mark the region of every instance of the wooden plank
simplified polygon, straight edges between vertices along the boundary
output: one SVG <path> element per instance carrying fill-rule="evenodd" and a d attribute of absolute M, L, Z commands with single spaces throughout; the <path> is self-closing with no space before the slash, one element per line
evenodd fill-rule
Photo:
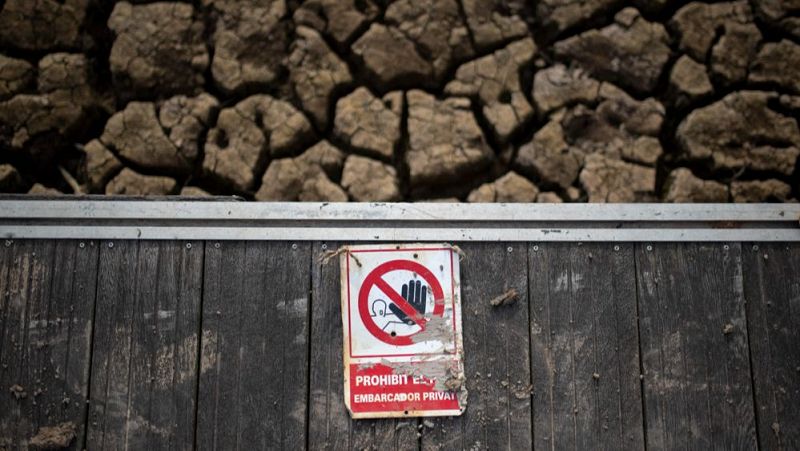
<path fill-rule="evenodd" d="M 197 373 L 199 314 L 202 284 L 203 242 L 156 241 L 103 241 L 100 247 L 100 262 L 94 350 L 92 365 L 90 418 L 87 449 L 191 449 L 193 445 L 195 400 Z"/>
<path fill-rule="evenodd" d="M 95 285 L 97 274 L 97 244 L 92 241 L 4 241 L 0 245 L 0 391 L 0 449 L 27 449 L 31 440 L 42 428 L 67 424 L 60 435 L 68 439 L 70 449 L 81 449 L 84 443 L 87 388 L 88 384 L 93 310 L 95 302 Z M 69 440 L 70 429 L 74 430 L 74 438 Z"/>
<path fill-rule="evenodd" d="M 200 449 L 262 449 L 271 448 L 292 449 L 304 447 L 306 443 L 308 352 L 308 304 L 309 300 L 311 244 L 282 242 L 208 242 L 206 248 L 205 285 L 203 306 L 201 371 L 199 391 L 197 444 Z"/>
<path fill-rule="evenodd" d="M 309 411 L 309 431 L 308 448 L 313 449 L 346 450 L 353 449 L 379 449 L 418 450 L 418 421 L 414 419 L 351 420 L 344 403 L 343 392 L 343 345 L 341 311 L 339 258 L 334 258 L 326 264 L 320 263 L 319 258 L 326 250 L 338 249 L 343 243 L 314 243 L 312 254 L 311 327 Z"/>
<path fill-rule="evenodd" d="M 766 450 L 795 450 L 800 448 L 800 353 L 800 243 L 785 243 L 766 244 L 762 243 L 757 245 L 749 244 L 743 248 L 745 298 L 747 302 L 748 323 L 753 377 L 760 447 Z"/>
<path fill-rule="evenodd" d="M 636 314 L 635 279 L 632 245 L 601 243 L 543 243 L 530 246 L 531 352 L 532 358 L 534 447 L 544 449 L 642 449 L 644 445 Z"/>
<path fill-rule="evenodd" d="M 650 245 L 637 245 L 636 253 L 642 361 L 644 372 L 644 395 L 647 423 L 647 444 L 649 449 L 753 449 L 757 447 L 742 281 L 741 248 L 739 244 L 663 243 Z"/>
<path fill-rule="evenodd" d="M 461 261 L 461 282 L 466 382 L 469 393 L 467 410 L 459 417 L 430 419 L 423 422 L 422 449 L 529 449 L 532 444 L 530 390 L 531 378 L 530 371 L 528 305 L 527 244 L 471 243 L 460 246 L 467 257 Z M 509 305 L 491 306 L 490 301 L 514 288 L 521 296 L 517 302 Z"/>

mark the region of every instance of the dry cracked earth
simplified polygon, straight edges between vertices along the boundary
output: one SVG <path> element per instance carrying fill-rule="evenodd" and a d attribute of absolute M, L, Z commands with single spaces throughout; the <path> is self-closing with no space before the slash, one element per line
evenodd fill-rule
<path fill-rule="evenodd" d="M 237 195 L 256 200 L 321 201 L 368 201 L 435 200 L 499 202 L 728 202 L 794 201 L 800 197 L 800 129 L 800 0 L 747 0 L 708 3 L 664 0 L 540 0 L 536 2 L 484 0 L 200 0 L 181 2 L 74 0 L 0 0 L 0 192 L 47 194 L 94 193 L 137 195 Z"/>

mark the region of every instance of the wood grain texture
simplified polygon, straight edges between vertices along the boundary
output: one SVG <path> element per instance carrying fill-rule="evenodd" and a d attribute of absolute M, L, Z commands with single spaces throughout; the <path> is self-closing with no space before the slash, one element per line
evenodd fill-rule
<path fill-rule="evenodd" d="M 800 347 L 800 243 L 745 245 L 743 249 L 745 298 L 747 302 L 748 322 L 753 378 L 760 445 L 763 450 L 800 450 Z"/>
<path fill-rule="evenodd" d="M 418 450 L 418 420 L 412 419 L 352 420 L 344 404 L 343 383 L 343 342 L 339 260 L 335 257 L 326 264 L 320 263 L 319 258 L 325 251 L 338 249 L 343 243 L 314 243 L 312 254 L 311 331 L 309 401 L 309 449 L 345 450 L 354 449 Z"/>
<path fill-rule="evenodd" d="M 636 253 L 642 358 L 644 370 L 644 396 L 646 409 L 648 449 L 753 449 L 757 447 L 749 362 L 748 343 L 742 283 L 741 248 L 739 244 L 708 243 L 664 243 L 649 245 L 637 245 Z"/>
<path fill-rule="evenodd" d="M 534 396 L 533 401 L 534 444 L 536 449 L 642 449 L 644 445 L 636 316 L 635 277 L 632 245 L 603 243 L 543 243 L 529 247 L 531 322 L 531 347 Z"/>
<path fill-rule="evenodd" d="M 469 393 L 467 410 L 459 417 L 429 419 L 422 424 L 434 427 L 423 427 L 422 448 L 427 450 L 444 449 L 529 449 L 532 444 L 530 390 L 531 379 L 529 354 L 528 309 L 527 244 L 467 243 L 460 245 L 466 256 L 460 263 L 466 383 Z M 512 289 L 516 289 L 520 296 L 517 302 L 509 305 L 491 306 L 490 301 Z"/>
<path fill-rule="evenodd" d="M 519 244 L 473 243 L 462 247 L 468 257 L 461 262 L 463 323 L 469 408 L 461 418 L 351 420 L 343 401 L 342 334 L 338 259 L 321 265 L 322 243 L 252 242 L 177 242 L 119 241 L 115 242 L 24 240 L 0 247 L 0 450 L 25 448 L 40 428 L 70 421 L 76 428 L 70 449 L 226 449 L 644 449 L 799 449 L 800 375 L 800 244 L 650 244 L 570 243 Z M 521 295 L 516 304 L 492 307 L 488 301 L 513 288 Z"/>
<path fill-rule="evenodd" d="M 266 242 L 208 242 L 206 248 L 205 283 L 202 322 L 202 347 L 198 410 L 197 448 L 202 449 L 294 449 L 306 447 L 308 352 L 308 310 L 310 279 L 310 243 Z"/>
<path fill-rule="evenodd" d="M 95 299 L 95 285 L 97 274 L 97 244 L 92 241 L 9 241 L 6 247 L 4 239 L 0 245 L 0 449 L 27 449 L 28 444 L 41 428 L 70 423 L 74 428 L 75 434 L 68 449 L 81 449 L 84 443 L 86 402 L 89 374 L 92 322 Z"/>
<path fill-rule="evenodd" d="M 203 244 L 172 241 L 118 241 L 101 243 L 97 307 L 92 370 L 90 420 L 87 449 L 191 449 L 194 441 L 194 419 L 197 372 L 199 317 L 202 284 Z"/>

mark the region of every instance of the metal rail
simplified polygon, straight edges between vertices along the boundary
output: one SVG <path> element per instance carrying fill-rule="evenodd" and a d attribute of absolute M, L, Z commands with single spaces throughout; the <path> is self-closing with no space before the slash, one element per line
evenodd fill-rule
<path fill-rule="evenodd" d="M 269 240 L 404 241 L 609 241 L 628 242 L 689 241 L 800 241 L 800 204 L 494 204 L 408 203 L 255 203 L 251 202 L 164 200 L 159 201 L 79 199 L 60 200 L 0 200 L 0 237 L 7 239 L 37 238 L 45 239 Z"/>

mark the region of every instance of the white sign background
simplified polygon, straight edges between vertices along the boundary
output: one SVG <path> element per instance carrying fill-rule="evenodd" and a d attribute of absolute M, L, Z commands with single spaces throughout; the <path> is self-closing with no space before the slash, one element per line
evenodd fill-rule
<path fill-rule="evenodd" d="M 431 355 L 452 354 L 456 353 L 455 308 L 453 282 L 458 276 L 453 254 L 451 248 L 432 245 L 398 249 L 392 247 L 378 246 L 361 246 L 348 252 L 354 253 L 348 259 L 348 319 L 350 334 L 351 357 L 384 357 L 414 355 Z M 360 291 L 366 277 L 380 265 L 392 260 L 406 260 L 416 262 L 426 267 L 439 280 L 444 296 L 444 310 L 443 317 L 455 327 L 450 341 L 429 340 L 407 345 L 395 345 L 387 343 L 374 336 L 365 326 L 360 315 L 358 301 Z M 380 299 L 386 302 L 385 316 L 374 316 L 374 322 L 387 332 L 393 331 L 398 335 L 404 336 L 420 330 L 418 325 L 396 324 L 400 322 L 390 311 L 391 300 L 381 289 L 373 285 L 369 294 L 369 309 L 371 314 L 382 306 L 373 302 Z M 426 304 L 425 317 L 430 319 L 434 306 L 434 297 L 428 283 L 422 277 L 408 270 L 393 270 L 381 276 L 397 293 L 401 293 L 402 286 L 412 280 L 422 281 L 422 286 L 428 286 Z"/>

